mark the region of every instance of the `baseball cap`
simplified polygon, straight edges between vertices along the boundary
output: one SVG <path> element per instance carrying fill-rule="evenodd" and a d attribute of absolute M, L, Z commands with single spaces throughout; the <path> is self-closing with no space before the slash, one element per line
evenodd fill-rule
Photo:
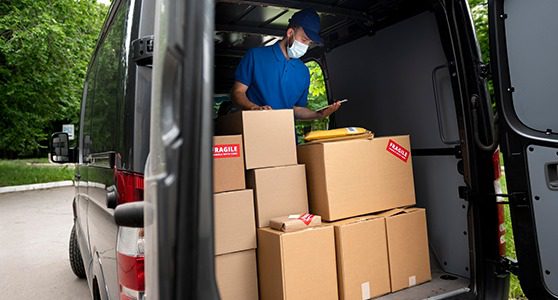
<path fill-rule="evenodd" d="M 293 15 L 289 21 L 289 24 L 302 27 L 307 36 L 314 42 L 322 44 L 323 42 L 319 34 L 320 30 L 320 18 L 316 11 L 310 8 L 306 8 L 297 12 Z"/>

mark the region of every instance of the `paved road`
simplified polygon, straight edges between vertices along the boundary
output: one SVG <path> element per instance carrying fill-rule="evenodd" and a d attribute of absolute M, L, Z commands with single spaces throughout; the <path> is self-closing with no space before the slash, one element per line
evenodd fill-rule
<path fill-rule="evenodd" d="M 74 191 L 73 187 L 45 190 L 0 194 L 0 299 L 90 299 L 89 291 L 85 280 L 81 280 L 74 276 L 69 266 L 68 249 L 68 242 L 72 224 L 72 200 Z"/>

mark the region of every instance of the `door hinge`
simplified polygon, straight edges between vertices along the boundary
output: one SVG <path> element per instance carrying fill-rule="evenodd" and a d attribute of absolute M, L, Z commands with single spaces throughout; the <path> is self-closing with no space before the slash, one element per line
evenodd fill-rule
<path fill-rule="evenodd" d="M 151 67 L 153 59 L 154 38 L 153 34 L 149 36 L 146 36 L 132 41 L 132 60 L 139 66 L 146 66 Z"/>
<path fill-rule="evenodd" d="M 496 274 L 499 276 L 506 276 L 511 273 L 517 276 L 519 275 L 519 265 L 517 261 L 517 260 L 507 257 L 501 257 L 497 263 L 496 261 Z"/>
<path fill-rule="evenodd" d="M 481 79 L 487 79 L 491 78 L 491 69 L 489 64 L 481 63 L 480 62 L 478 66 L 479 70 L 479 75 Z"/>
<path fill-rule="evenodd" d="M 523 192 L 513 192 L 510 194 L 491 194 L 491 196 L 507 198 L 510 200 L 507 202 L 497 202 L 500 204 L 510 204 L 510 203 L 515 206 L 523 206 L 527 204 L 527 193 Z"/>

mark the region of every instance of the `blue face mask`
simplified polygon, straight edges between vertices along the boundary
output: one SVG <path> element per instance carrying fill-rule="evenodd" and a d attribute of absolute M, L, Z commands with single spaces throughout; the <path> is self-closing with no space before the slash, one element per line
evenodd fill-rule
<path fill-rule="evenodd" d="M 305 44 L 296 40 L 293 35 L 293 40 L 294 40 L 291 46 L 287 47 L 287 52 L 289 57 L 292 58 L 299 58 L 303 56 L 306 52 L 309 46 Z"/>

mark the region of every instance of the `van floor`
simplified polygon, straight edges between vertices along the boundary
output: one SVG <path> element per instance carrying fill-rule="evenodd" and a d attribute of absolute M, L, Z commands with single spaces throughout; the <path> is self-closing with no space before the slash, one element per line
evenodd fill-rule
<path fill-rule="evenodd" d="M 432 280 L 423 284 L 394 293 L 383 296 L 375 299 L 382 300 L 412 300 L 427 299 L 432 300 L 453 298 L 451 299 L 467 299 L 458 296 L 469 292 L 469 279 L 444 272 L 439 266 L 435 259 L 431 258 L 431 266 Z"/>

